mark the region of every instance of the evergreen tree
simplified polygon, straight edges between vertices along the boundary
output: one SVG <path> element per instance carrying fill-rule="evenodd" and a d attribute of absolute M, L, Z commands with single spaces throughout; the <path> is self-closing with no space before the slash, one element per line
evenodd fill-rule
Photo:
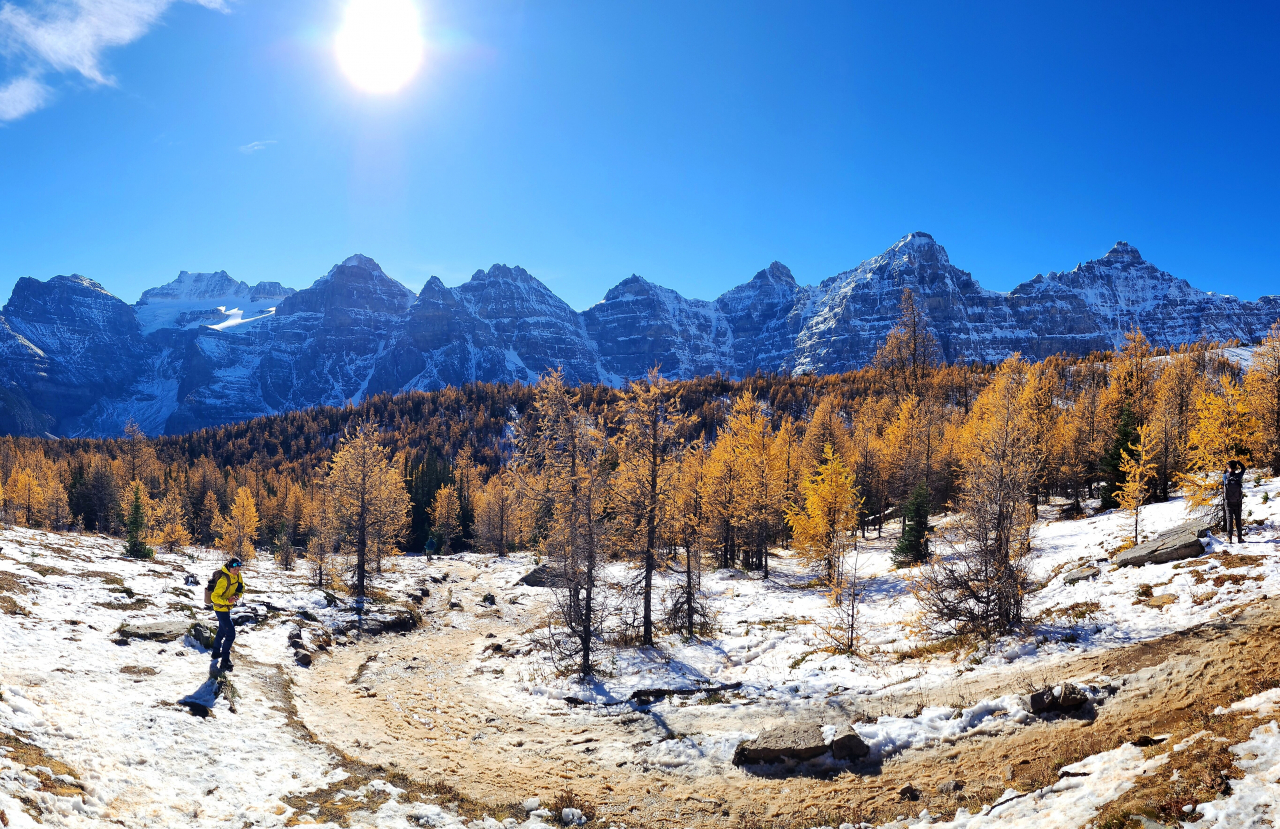
<path fill-rule="evenodd" d="M 1126 403 L 1121 405 L 1114 438 L 1100 461 L 1100 470 L 1103 481 L 1101 496 L 1101 509 L 1105 510 L 1119 507 L 1120 503 L 1116 496 L 1123 487 L 1126 479 L 1124 464 L 1125 458 L 1129 456 L 1133 442 L 1137 436 L 1137 420 L 1132 408 Z"/>
<path fill-rule="evenodd" d="M 902 535 L 892 551 L 891 556 L 896 567 L 907 567 L 923 563 L 928 559 L 927 537 L 930 500 L 928 488 L 922 480 L 912 491 L 904 507 L 905 526 Z"/>
<path fill-rule="evenodd" d="M 127 539 L 124 553 L 131 558 L 146 559 L 154 557 L 154 551 L 144 543 L 143 538 L 146 531 L 146 522 L 143 508 L 141 486 L 139 482 L 135 481 L 132 488 L 133 497 L 126 522 Z"/>

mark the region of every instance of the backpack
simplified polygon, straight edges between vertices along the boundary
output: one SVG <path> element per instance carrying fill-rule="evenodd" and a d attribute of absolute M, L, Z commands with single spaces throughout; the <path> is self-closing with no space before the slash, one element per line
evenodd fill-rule
<path fill-rule="evenodd" d="M 213 574 L 206 585 L 204 593 L 204 602 L 206 606 L 212 605 L 212 592 L 215 589 L 220 578 L 226 576 L 219 567 Z"/>
<path fill-rule="evenodd" d="M 1243 481 L 1245 474 L 1244 469 L 1237 472 L 1228 472 L 1226 477 L 1225 492 L 1227 501 L 1234 504 L 1242 502 L 1243 494 Z"/>

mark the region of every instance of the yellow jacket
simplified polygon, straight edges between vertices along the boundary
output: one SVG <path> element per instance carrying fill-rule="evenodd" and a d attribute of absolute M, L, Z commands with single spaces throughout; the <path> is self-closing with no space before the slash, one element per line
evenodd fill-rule
<path fill-rule="evenodd" d="M 214 576 L 211 582 L 210 595 L 211 601 L 216 611 L 229 611 L 235 600 L 243 594 L 244 590 L 243 582 L 238 568 L 229 568 L 224 565 Z"/>

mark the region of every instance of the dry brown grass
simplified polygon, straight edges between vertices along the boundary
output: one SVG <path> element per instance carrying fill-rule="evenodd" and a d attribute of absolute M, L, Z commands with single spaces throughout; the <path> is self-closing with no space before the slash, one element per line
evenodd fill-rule
<path fill-rule="evenodd" d="M 78 781 L 78 775 L 73 768 L 47 754 L 43 749 L 26 739 L 22 732 L 11 734 L 0 732 L 0 746 L 9 749 L 4 755 L 6 759 L 26 767 L 25 771 L 40 780 L 39 790 L 60 797 L 72 798 L 85 795 L 85 791 Z M 25 796 L 17 796 L 18 800 L 23 804 L 23 810 L 37 822 L 43 822 L 39 805 L 35 799 Z"/>
<path fill-rule="evenodd" d="M 934 657 L 946 654 L 952 654 L 955 660 L 962 659 L 976 651 L 978 646 L 978 639 L 969 633 L 930 641 L 896 653 L 897 662 L 903 662 L 909 659 L 921 659 Z"/>
<path fill-rule="evenodd" d="M 30 615 L 27 609 L 17 602 L 11 594 L 22 595 L 28 592 L 27 588 L 14 574 L 6 572 L 0 572 L 0 612 L 10 615 L 16 615 L 26 616 Z"/>

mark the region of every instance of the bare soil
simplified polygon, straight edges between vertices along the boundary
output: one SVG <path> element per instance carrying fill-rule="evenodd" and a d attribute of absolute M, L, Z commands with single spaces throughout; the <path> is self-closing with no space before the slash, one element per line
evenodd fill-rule
<path fill-rule="evenodd" d="M 900 754 L 884 762 L 826 776 L 763 776 L 726 765 L 700 776 L 643 761 L 642 748 L 679 735 L 731 731 L 755 731 L 776 721 L 779 714 L 766 699 L 739 706 L 658 703 L 646 712 L 631 706 L 573 706 L 560 702 L 531 706 L 528 696 L 505 696 L 491 680 L 507 661 L 490 645 L 515 642 L 539 610 L 480 609 L 479 596 L 491 588 L 464 564 L 456 565 L 462 586 L 449 595 L 461 599 L 465 611 L 435 610 L 420 630 L 404 635 L 379 637 L 341 648 L 317 662 L 293 687 L 299 719 L 318 738 L 360 762 L 383 766 L 406 777 L 449 787 L 481 803 L 511 804 L 537 794 L 546 803 L 592 807 L 600 817 L 630 826 L 760 826 L 799 827 L 888 820 L 928 808 L 935 816 L 994 802 L 1008 787 L 1027 791 L 1054 781 L 1061 766 L 1145 735 L 1180 733 L 1206 719 L 1205 712 L 1276 684 L 1280 660 L 1280 600 L 1263 600 L 1229 618 L 1131 647 L 1068 658 L 1037 668 L 1033 677 L 1017 669 L 903 700 L 912 704 L 969 702 L 1079 677 L 1106 676 L 1119 691 L 1096 711 L 1096 718 L 1031 724 L 1000 735 Z M 865 714 L 853 700 L 816 700 L 814 716 L 831 723 Z M 938 785 L 956 779 L 964 784 L 958 793 L 939 794 Z M 898 793 L 909 784 L 921 795 L 906 803 Z"/>

